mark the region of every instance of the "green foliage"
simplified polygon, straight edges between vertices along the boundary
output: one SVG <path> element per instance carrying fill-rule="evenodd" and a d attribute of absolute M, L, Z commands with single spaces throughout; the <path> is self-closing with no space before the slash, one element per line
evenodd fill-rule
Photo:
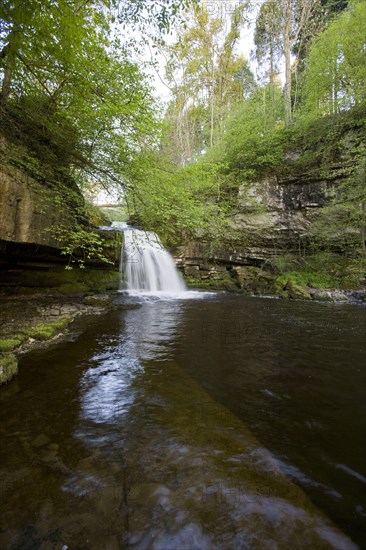
<path fill-rule="evenodd" d="M 261 89 L 256 90 L 249 99 L 238 105 L 237 109 L 229 119 L 227 123 L 227 131 L 217 149 L 217 154 L 224 153 L 224 161 L 227 165 L 227 170 L 236 172 L 240 175 L 240 179 L 252 180 L 262 175 L 268 175 L 282 160 L 286 135 L 283 122 L 283 107 L 280 89 L 274 85 L 269 85 Z"/>
<path fill-rule="evenodd" d="M 28 155 L 24 154 L 26 168 L 32 169 L 31 160 L 40 165 L 39 173 L 46 179 L 81 181 L 83 179 L 102 180 L 104 186 L 117 183 L 124 186 L 126 167 L 141 146 L 141 141 L 147 143 L 154 139 L 156 125 L 155 106 L 146 80 L 127 47 L 117 39 L 110 40 L 111 20 L 103 4 L 98 2 L 81 4 L 77 1 L 41 2 L 30 1 L 25 8 L 22 1 L 4 2 L 0 10 L 2 24 L 0 38 L 2 97 L 2 120 L 1 129 L 11 144 L 25 147 Z M 160 2 L 159 9 L 169 11 L 178 7 L 176 2 Z M 139 2 L 133 9 L 142 9 L 146 2 Z"/>
<path fill-rule="evenodd" d="M 271 263 L 276 272 L 276 277 L 281 284 L 285 284 L 288 279 L 300 287 L 321 288 L 358 288 L 361 281 L 365 279 L 366 273 L 366 265 L 357 258 L 352 259 L 333 252 L 317 252 L 301 257 L 290 255 L 281 256 L 271 261 Z"/>
<path fill-rule="evenodd" d="M 69 257 L 69 262 L 65 269 L 72 269 L 73 266 L 77 266 L 80 268 L 85 268 L 85 262 L 92 260 L 98 260 L 106 264 L 113 265 L 113 262 L 104 254 L 105 246 L 105 242 L 101 235 L 89 228 L 78 225 L 71 228 L 69 225 L 58 224 L 48 229 L 48 233 L 52 234 L 60 244 L 62 248 L 61 254 Z"/>
<path fill-rule="evenodd" d="M 117 8 L 116 18 L 122 25 L 124 29 L 129 27 L 131 23 L 138 28 L 144 33 L 150 32 L 154 33 L 154 25 L 159 33 L 164 32 L 169 32 L 174 24 L 179 20 L 179 15 L 182 10 L 187 9 L 190 5 L 198 3 L 198 0 L 112 0 L 112 5 Z M 114 18 L 114 10 L 112 10 L 112 17 Z"/>
<path fill-rule="evenodd" d="M 365 33 L 366 13 L 364 0 L 353 0 L 349 4 L 347 9 L 331 21 L 327 28 L 313 42 L 306 65 L 304 91 L 306 99 L 305 107 L 315 116 L 337 112 L 351 107 L 365 101 L 366 93 Z"/>
<path fill-rule="evenodd" d="M 328 288 L 337 287 L 339 284 L 339 280 L 326 273 L 313 272 L 309 271 L 292 271 L 286 272 L 279 276 L 277 280 L 285 285 L 289 283 L 296 285 L 300 287 L 321 288 Z"/>
<path fill-rule="evenodd" d="M 146 229 L 158 232 L 164 243 L 176 244 L 198 232 L 202 236 L 208 233 L 213 236 L 221 233 L 221 227 L 223 223 L 223 210 L 211 196 L 220 192 L 218 186 L 217 165 L 210 163 L 201 163 L 184 167 L 173 166 L 166 158 L 162 158 L 152 155 L 143 157 L 135 173 L 133 189 L 127 194 L 127 204 L 129 205 L 131 218 L 140 224 Z"/>
<path fill-rule="evenodd" d="M 315 3 L 298 0 L 276 3 L 262 2 L 256 23 L 255 42 L 258 61 L 269 62 L 270 84 L 258 87 L 247 61 L 235 51 L 242 26 L 248 15 L 249 5 L 240 2 L 225 22 L 222 16 L 212 18 L 205 7 L 189 15 L 173 47 L 165 48 L 160 36 L 154 45 L 168 57 L 167 78 L 173 97 L 166 114 L 162 130 L 160 109 L 152 97 L 150 86 L 136 61 L 137 41 L 134 35 L 124 43 L 116 31 L 117 22 L 128 30 L 131 24 L 140 29 L 152 20 L 153 31 L 169 30 L 181 8 L 188 7 L 188 0 L 125 0 L 112 2 L 112 9 L 102 0 L 81 3 L 77 0 L 49 2 L 10 0 L 0 5 L 1 130 L 10 145 L 2 160 L 25 171 L 44 186 L 45 194 L 39 193 L 39 212 L 46 212 L 50 195 L 54 207 L 71 212 L 69 217 L 50 230 L 69 257 L 69 267 L 95 259 L 111 263 L 104 252 L 104 241 L 98 233 L 88 228 L 88 219 L 103 224 L 103 218 L 84 203 L 81 190 L 97 183 L 104 187 L 117 185 L 124 189 L 128 212 L 136 222 L 159 233 L 164 243 L 177 244 L 193 236 L 208 240 L 212 246 L 251 238 L 229 230 L 231 213 L 235 213 L 238 187 L 247 182 L 318 168 L 320 163 L 324 172 L 334 162 L 345 161 L 348 178 L 338 190 L 309 235 L 318 249 L 336 247 L 356 254 L 365 241 L 365 200 L 360 143 L 344 158 L 347 129 L 353 125 L 364 104 L 365 76 L 364 1 L 352 0 L 345 11 L 343 0 L 337 0 L 335 11 L 326 0 L 316 7 L 316 21 L 311 17 Z M 305 67 L 305 53 L 310 51 L 302 81 L 297 82 L 295 71 L 291 80 L 291 48 Z M 285 95 L 276 81 L 276 65 L 284 53 L 286 58 L 286 78 Z M 291 129 L 285 129 L 284 118 L 288 123 L 300 97 L 304 101 Z M 340 13 L 315 37 L 332 10 Z M 292 147 L 299 151 L 299 159 L 288 159 L 286 154 Z M 300 86 L 291 106 L 291 84 Z M 311 268 L 303 276 L 316 286 Z"/>

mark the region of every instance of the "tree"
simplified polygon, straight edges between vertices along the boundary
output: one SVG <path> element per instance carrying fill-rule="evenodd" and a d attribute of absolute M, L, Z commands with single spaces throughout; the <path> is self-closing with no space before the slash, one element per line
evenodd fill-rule
<path fill-rule="evenodd" d="M 103 4 L 67 0 L 45 3 L 29 1 L 25 6 L 18 0 L 2 4 L 0 15 L 3 22 L 1 38 L 3 131 L 11 128 L 13 122 L 24 129 L 26 121 L 29 128 L 43 128 L 51 144 L 58 147 L 69 160 L 70 169 L 82 169 L 85 177 L 124 185 L 127 167 L 135 152 L 140 150 L 142 141 L 154 139 L 156 125 L 152 97 L 146 81 L 136 64 L 130 60 L 129 50 L 119 39 L 111 40 L 109 16 Z M 78 137 L 78 144 L 70 136 L 70 127 Z M 31 140 L 31 130 L 27 134 L 34 146 L 35 139 Z"/>
<path fill-rule="evenodd" d="M 284 142 L 283 123 L 283 106 L 281 90 L 279 86 L 269 84 L 262 88 L 257 88 L 250 97 L 237 105 L 235 110 L 228 119 L 226 132 L 222 138 L 222 142 L 217 152 L 227 167 L 227 172 L 236 175 L 239 184 L 270 174 L 275 166 L 282 160 Z"/>
<path fill-rule="evenodd" d="M 310 50 L 304 77 L 305 107 L 316 116 L 334 113 L 347 109 L 365 102 L 366 93 L 366 75 L 365 52 L 366 45 L 365 32 L 365 2 L 356 0 L 349 4 L 348 8 L 330 22 L 327 28 L 314 40 Z"/>
<path fill-rule="evenodd" d="M 276 65 L 281 58 L 284 58 L 285 68 L 285 79 L 284 94 L 285 116 L 286 126 L 290 125 L 292 121 L 292 76 L 293 66 L 291 58 L 291 54 L 294 50 L 294 46 L 298 43 L 299 38 L 311 17 L 318 0 L 280 0 L 275 5 L 271 0 L 267 0 L 261 7 L 256 23 L 255 37 L 256 53 L 258 60 L 263 59 L 267 56 L 270 61 L 270 77 L 274 75 Z"/>
<path fill-rule="evenodd" d="M 348 0 L 320 0 L 314 4 L 311 16 L 306 21 L 299 33 L 297 41 L 293 47 L 293 52 L 296 57 L 297 61 L 296 67 L 297 71 L 297 79 L 304 70 L 306 65 L 306 61 L 314 38 L 319 34 L 324 31 L 326 27 L 334 17 L 340 14 L 348 5 Z"/>
<path fill-rule="evenodd" d="M 223 207 L 216 201 L 212 200 L 212 191 L 218 176 L 216 164 L 200 163 L 183 166 L 174 165 L 168 158 L 157 151 L 151 150 L 143 152 L 140 159 L 134 162 L 133 173 L 133 185 L 126 194 L 126 200 L 131 218 L 135 224 L 141 224 L 144 228 L 158 232 L 164 244 L 174 245 L 181 243 L 184 238 L 190 239 L 198 231 L 203 235 L 217 236 L 224 224 L 222 213 Z"/>
<path fill-rule="evenodd" d="M 206 147 L 212 147 L 216 133 L 222 132 L 226 115 L 235 103 L 245 97 L 254 87 L 254 78 L 245 59 L 234 51 L 240 35 L 245 6 L 240 4 L 233 12 L 227 29 L 227 22 L 223 16 L 211 17 L 206 9 L 195 10 L 191 15 L 186 28 L 176 43 L 167 50 L 167 77 L 173 96 L 167 115 L 172 134 L 169 139 L 180 149 L 180 163 L 194 160 Z"/>
<path fill-rule="evenodd" d="M 142 31 L 143 36 L 150 33 L 156 38 L 160 38 L 162 33 L 170 31 L 173 25 L 177 23 L 180 19 L 180 14 L 192 6 L 198 4 L 198 0 L 111 0 L 112 14 L 120 23 L 127 27 L 132 24 L 134 28 Z M 108 7 L 109 3 L 107 0 L 106 4 Z"/>
<path fill-rule="evenodd" d="M 257 61 L 260 66 L 264 63 L 269 62 L 269 82 L 273 83 L 279 69 L 278 64 L 281 53 L 282 43 L 280 38 L 281 18 L 280 4 L 270 1 L 262 4 L 256 22 L 254 35 L 255 53 Z"/>

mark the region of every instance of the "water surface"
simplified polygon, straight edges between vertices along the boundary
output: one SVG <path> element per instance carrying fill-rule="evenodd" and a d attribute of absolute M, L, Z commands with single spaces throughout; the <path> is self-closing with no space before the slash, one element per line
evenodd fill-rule
<path fill-rule="evenodd" d="M 47 351 L 30 354 L 21 361 L 17 379 L 0 391 L 0 548 L 93 549 L 142 548 L 188 550 L 254 548 L 363 548 L 366 544 L 364 525 L 366 516 L 365 307 L 248 298 L 229 294 L 191 295 L 183 300 L 119 296 L 121 304 L 131 303 L 135 309 L 117 309 L 95 320 L 74 342 L 65 342 Z"/>

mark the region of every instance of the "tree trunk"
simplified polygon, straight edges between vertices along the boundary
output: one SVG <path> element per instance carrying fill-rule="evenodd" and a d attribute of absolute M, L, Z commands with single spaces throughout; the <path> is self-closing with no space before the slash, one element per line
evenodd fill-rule
<path fill-rule="evenodd" d="M 3 60 L 2 64 L 4 68 L 4 73 L 0 97 L 1 105 L 5 105 L 7 102 L 10 93 L 12 76 L 14 68 L 15 62 L 14 39 L 15 39 L 16 31 L 12 30 L 10 34 L 9 33 L 8 43 L 3 50 Z"/>
<path fill-rule="evenodd" d="M 274 83 L 274 54 L 273 43 L 273 39 L 271 36 L 270 41 L 270 76 L 269 81 L 272 86 Z"/>
<path fill-rule="evenodd" d="M 9 66 L 5 66 L 2 86 L 1 93 L 1 104 L 4 105 L 6 104 L 10 93 L 11 82 L 12 70 Z"/>
<path fill-rule="evenodd" d="M 213 53 L 212 62 L 212 76 L 211 97 L 211 111 L 210 132 L 210 145 L 212 148 L 213 144 L 213 140 L 214 120 L 214 55 Z"/>
<path fill-rule="evenodd" d="M 283 35 L 284 41 L 285 70 L 285 115 L 285 122 L 287 127 L 291 124 L 292 120 L 291 93 L 291 44 L 290 40 L 291 26 L 291 9 L 290 0 L 285 0 L 284 25 Z"/>

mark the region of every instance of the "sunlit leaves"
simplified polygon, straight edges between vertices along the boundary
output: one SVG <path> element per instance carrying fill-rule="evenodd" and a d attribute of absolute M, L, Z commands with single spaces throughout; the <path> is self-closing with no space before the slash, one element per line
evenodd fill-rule
<path fill-rule="evenodd" d="M 50 144 L 57 145 L 71 168 L 84 169 L 86 178 L 100 179 L 105 186 L 110 182 L 124 184 L 125 168 L 144 143 L 155 139 L 156 127 L 155 109 L 149 87 L 136 63 L 132 61 L 128 48 L 118 39 L 110 39 L 109 13 L 102 2 L 86 2 L 63 0 L 45 3 L 29 1 L 23 10 L 20 0 L 2 4 L 0 16 L 4 23 L 1 36 L 2 60 L 3 106 L 13 121 L 15 111 L 30 128 L 45 128 Z M 64 132 L 65 127 L 73 127 L 77 141 Z M 47 157 L 47 151 L 45 147 L 42 154 Z"/>
<path fill-rule="evenodd" d="M 366 37 L 365 33 L 366 17 L 366 3 L 361 0 L 354 0 L 342 14 L 333 20 L 324 32 L 320 34 L 314 42 L 309 55 L 305 77 L 305 90 L 307 106 L 315 115 L 333 113 L 350 107 L 364 101 L 366 96 Z"/>

